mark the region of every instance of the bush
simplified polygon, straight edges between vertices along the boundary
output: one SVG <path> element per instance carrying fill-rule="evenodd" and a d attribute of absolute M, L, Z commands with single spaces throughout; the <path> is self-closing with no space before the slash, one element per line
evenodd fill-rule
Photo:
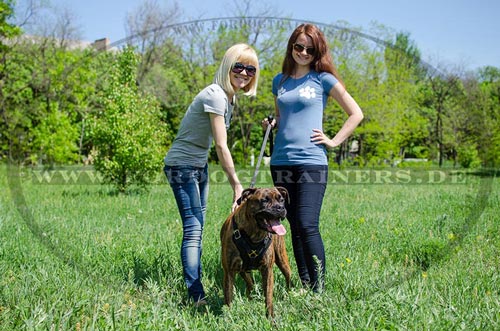
<path fill-rule="evenodd" d="M 459 164 L 464 168 L 477 168 L 481 166 L 481 160 L 478 153 L 477 146 L 475 143 L 470 144 L 466 143 L 461 145 L 457 148 L 457 152 L 458 156 L 457 159 Z"/>
<path fill-rule="evenodd" d="M 47 164 L 50 166 L 57 164 L 65 164 L 72 163 L 78 160 L 78 149 L 76 143 L 79 133 L 76 126 L 72 126 L 71 122 L 66 113 L 60 111 L 57 104 L 53 103 L 49 114 L 42 119 L 40 124 L 33 129 L 33 138 L 32 147 L 34 152 L 30 157 L 32 164 Z"/>
<path fill-rule="evenodd" d="M 126 48 L 118 57 L 111 79 L 110 86 L 105 92 L 103 109 L 94 120 L 92 131 L 93 142 L 96 150 L 95 165 L 96 170 L 102 174 L 106 183 L 113 183 L 120 192 L 124 192 L 129 186 L 134 184 L 144 188 L 153 181 L 161 170 L 164 153 L 165 129 L 160 119 L 161 115 L 158 102 L 151 96 L 138 90 L 136 83 L 137 58 L 132 48 Z"/>

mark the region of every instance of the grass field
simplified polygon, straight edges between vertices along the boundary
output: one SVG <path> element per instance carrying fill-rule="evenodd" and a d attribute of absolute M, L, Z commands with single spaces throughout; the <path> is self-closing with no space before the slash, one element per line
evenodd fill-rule
<path fill-rule="evenodd" d="M 165 183 L 152 186 L 148 193 L 115 194 L 111 187 L 85 184 L 44 184 L 33 180 L 29 170 L 1 166 L 0 175 L 0 330 L 271 330 L 271 325 L 266 318 L 262 291 L 258 286 L 251 301 L 244 296 L 243 283 L 238 279 L 235 302 L 230 309 L 223 305 L 220 257 L 219 230 L 229 212 L 231 192 L 227 184 L 212 183 L 204 240 L 204 283 L 209 295 L 207 308 L 198 310 L 186 304 L 179 253 L 181 224 L 170 188 Z M 329 184 L 321 217 L 321 227 L 327 255 L 325 292 L 321 295 L 300 292 L 295 288 L 286 292 L 282 275 L 275 267 L 275 296 L 276 327 L 285 330 L 500 330 L 500 180 L 490 173 L 464 175 L 459 182 L 441 182 L 425 180 L 428 170 L 410 174 L 423 180 L 405 179 L 402 184 L 387 179 L 387 173 L 375 173 L 375 179 L 366 179 L 365 173 L 353 172 L 355 180 L 347 182 L 342 174 Z M 298 281 L 288 232 L 286 237 L 295 286 Z M 255 281 L 260 284 L 258 273 Z"/>

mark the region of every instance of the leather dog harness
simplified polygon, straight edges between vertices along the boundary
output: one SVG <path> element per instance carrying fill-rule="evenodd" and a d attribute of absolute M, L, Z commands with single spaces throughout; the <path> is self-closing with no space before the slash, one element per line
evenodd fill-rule
<path fill-rule="evenodd" d="M 272 236 L 269 232 L 266 237 L 261 241 L 256 243 L 252 242 L 250 238 L 247 233 L 242 230 L 239 230 L 233 216 L 232 220 L 233 232 L 232 238 L 239 251 L 243 261 L 243 270 L 253 270 L 258 269 L 260 263 L 265 253 L 269 247 L 272 241 Z"/>

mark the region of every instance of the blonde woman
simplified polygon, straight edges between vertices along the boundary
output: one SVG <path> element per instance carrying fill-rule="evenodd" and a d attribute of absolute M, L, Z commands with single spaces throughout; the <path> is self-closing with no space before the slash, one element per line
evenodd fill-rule
<path fill-rule="evenodd" d="M 252 96 L 256 95 L 259 76 L 259 66 L 257 54 L 253 48 L 245 44 L 236 44 L 227 50 L 215 75 L 213 82 L 198 93 L 188 108 L 185 114 L 176 137 L 164 160 L 165 164 L 164 170 L 174 194 L 183 224 L 183 235 L 181 247 L 181 256 L 184 278 L 187 287 L 188 297 L 197 306 L 206 304 L 206 294 L 202 284 L 202 266 L 201 262 L 202 248 L 202 236 L 205 219 L 209 186 L 208 179 L 208 154 L 210 147 L 214 142 L 219 162 L 224 170 L 233 191 L 233 210 L 236 205 L 236 201 L 241 195 L 243 189 L 236 173 L 230 150 L 227 145 L 227 131 L 229 127 L 237 93 L 241 90 L 243 95 Z"/>

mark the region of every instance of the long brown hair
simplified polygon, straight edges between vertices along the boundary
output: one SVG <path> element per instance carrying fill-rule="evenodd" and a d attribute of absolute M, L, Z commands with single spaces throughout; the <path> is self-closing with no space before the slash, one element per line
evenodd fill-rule
<path fill-rule="evenodd" d="M 304 34 L 308 36 L 312 39 L 312 43 L 315 50 L 314 58 L 310 65 L 310 69 L 319 73 L 324 72 L 328 72 L 335 76 L 336 79 L 343 84 L 335 66 L 325 37 L 323 33 L 319 28 L 312 24 L 304 23 L 295 28 L 288 41 L 286 55 L 282 67 L 282 71 L 285 79 L 293 74 L 295 69 L 296 63 L 292 56 L 293 46 L 300 34 Z"/>

